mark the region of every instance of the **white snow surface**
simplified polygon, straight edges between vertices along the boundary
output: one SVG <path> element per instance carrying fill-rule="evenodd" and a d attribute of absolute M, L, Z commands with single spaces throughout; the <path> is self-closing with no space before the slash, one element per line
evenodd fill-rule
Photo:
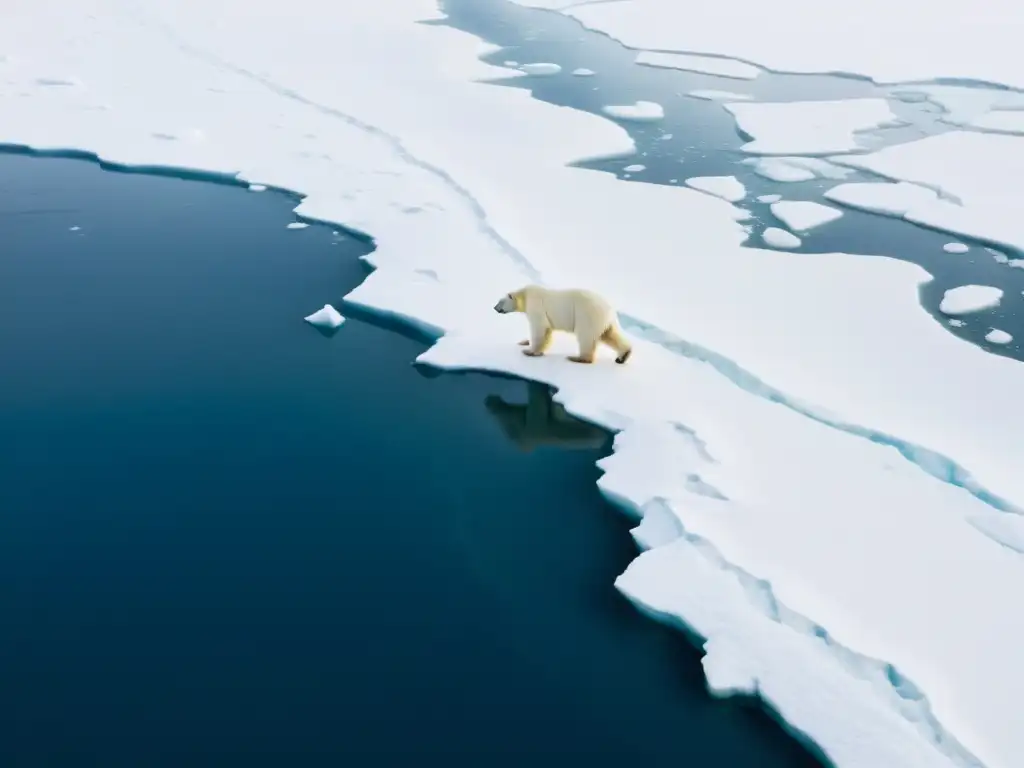
<path fill-rule="evenodd" d="M 616 582 L 634 602 L 668 620 L 684 623 L 706 641 L 709 673 L 720 691 L 751 687 L 841 768 L 969 765 L 968 751 L 990 768 L 1019 768 L 1024 738 L 1016 712 L 1024 678 L 1018 641 L 1024 630 L 1024 559 L 974 522 L 1007 516 L 978 498 L 981 488 L 1024 508 L 1020 364 L 956 339 L 919 308 L 916 293 L 928 274 L 905 261 L 840 254 L 796 254 L 743 247 L 742 213 L 728 202 L 682 187 L 621 183 L 613 176 L 568 167 L 576 159 L 624 155 L 636 149 L 622 127 L 604 118 L 534 101 L 527 92 L 483 83 L 508 73 L 477 58 L 492 48 L 457 30 L 418 22 L 441 17 L 433 0 L 325 4 L 311 0 L 186 0 L 172 4 L 131 4 L 107 0 L 11 0 L 0 33 L 0 141 L 46 149 L 85 149 L 116 165 L 188 168 L 301 193 L 299 216 L 346 225 L 375 237 L 374 272 L 345 300 L 412 323 L 440 339 L 420 359 L 440 367 L 498 370 L 553 384 L 569 412 L 617 430 L 615 452 L 602 462 L 601 490 L 643 519 L 636 536 L 651 545 Z M 758 39 L 784 57 L 805 50 L 858 50 L 883 68 L 910 38 L 932 47 L 936 14 L 915 14 L 915 31 L 890 48 L 886 19 L 908 16 L 898 6 L 840 9 L 803 4 L 808 17 L 787 28 L 792 1 L 744 8 L 752 23 L 736 26 L 736 3 L 712 4 L 664 34 L 691 34 L 720 22 L 728 35 L 686 47 L 714 53 L 719 38 L 738 56 L 781 69 L 779 62 L 742 53 L 742 41 Z M 496 316 L 489 307 L 511 287 L 538 280 L 554 285 L 586 284 L 614 302 L 636 344 L 629 365 L 574 366 L 563 359 L 572 342 L 561 337 L 550 356 L 532 360 L 520 354 L 521 318 Z M 954 40 L 936 35 L 948 66 L 1006 66 L 1017 37 L 971 5 Z M 578 6 L 573 13 L 617 13 L 644 0 Z M 853 24 L 840 35 L 807 35 L 806 29 L 837 29 L 846 14 Z M 985 37 L 983 48 L 964 41 L 971 27 Z M 907 72 L 923 64 L 903 54 Z"/>
<path fill-rule="evenodd" d="M 790 201 L 785 200 L 773 203 L 770 207 L 773 214 L 792 230 L 799 232 L 805 232 L 839 218 L 842 216 L 842 212 L 832 207 L 811 201 Z"/>
<path fill-rule="evenodd" d="M 692 97 L 705 100 L 720 101 L 747 101 L 753 99 L 750 95 L 721 90 L 707 89 L 691 90 L 688 95 Z"/>
<path fill-rule="evenodd" d="M 1024 20 L 1018 0 L 983 0 L 943 4 L 941 13 L 934 13 L 934 6 L 920 2 L 892 3 L 887 0 L 865 0 L 855 3 L 818 3 L 807 0 L 775 0 L 769 4 L 750 0 L 721 0 L 701 6 L 699 15 L 677 0 L 621 0 L 617 2 L 582 2 L 570 0 L 513 0 L 521 5 L 559 10 L 578 19 L 586 27 L 606 34 L 637 50 L 686 51 L 732 57 L 775 71 L 802 73 L 847 73 L 865 76 L 883 84 L 953 78 L 1024 88 L 1024 70 L 1017 59 L 1005 56 L 1005 51 L 1014 50 L 1024 36 Z"/>
<path fill-rule="evenodd" d="M 872 130 L 891 123 L 897 119 L 886 100 L 878 98 L 861 98 L 857 99 L 792 102 L 733 102 L 724 104 L 725 109 L 732 113 L 741 129 L 754 139 L 741 148 L 748 153 L 770 155 L 807 155 L 846 152 L 861 149 L 862 145 L 857 140 L 859 133 Z"/>
<path fill-rule="evenodd" d="M 945 291 L 943 298 L 940 303 L 939 310 L 948 315 L 960 315 L 972 313 L 997 306 L 1002 299 L 1003 291 L 997 287 L 972 284 L 961 286 Z"/>
<path fill-rule="evenodd" d="M 345 322 L 345 318 L 330 304 L 325 304 L 321 309 L 305 317 L 305 321 L 313 325 L 326 328 L 337 328 Z"/>
<path fill-rule="evenodd" d="M 746 195 L 746 190 L 743 184 L 734 176 L 708 176 L 706 177 L 694 177 L 686 179 L 684 183 L 693 188 L 705 192 L 730 202 L 736 202 L 742 200 Z"/>
<path fill-rule="evenodd" d="M 661 68 L 669 68 L 736 79 L 749 80 L 756 79 L 761 72 L 758 68 L 746 63 L 721 57 L 713 57 L 682 53 L 650 51 L 641 51 L 637 53 L 636 62 L 643 65 Z"/>
<path fill-rule="evenodd" d="M 974 237 L 1024 250 L 1024 218 L 1021 213 L 1018 183 L 1024 176 L 1024 136 L 979 133 L 958 130 L 884 148 L 874 153 L 831 158 L 834 162 L 871 171 L 889 179 L 913 183 L 930 190 L 930 194 L 919 193 L 902 214 L 908 220 L 951 233 Z"/>
<path fill-rule="evenodd" d="M 602 108 L 603 112 L 611 117 L 621 120 L 644 122 L 657 121 L 664 117 L 663 107 L 658 103 L 640 100 L 631 105 L 607 105 Z"/>
<path fill-rule="evenodd" d="M 764 242 L 771 247 L 775 248 L 788 249 L 798 248 L 802 243 L 801 239 L 792 233 L 777 227 L 767 227 L 763 233 Z"/>

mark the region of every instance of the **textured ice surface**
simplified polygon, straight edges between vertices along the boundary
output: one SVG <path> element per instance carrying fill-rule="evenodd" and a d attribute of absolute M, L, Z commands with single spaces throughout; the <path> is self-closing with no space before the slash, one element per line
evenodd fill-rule
<path fill-rule="evenodd" d="M 764 230 L 763 235 L 764 242 L 768 245 L 774 248 L 791 249 L 800 247 L 802 240 L 792 233 L 780 228 L 774 227 L 769 227 Z"/>
<path fill-rule="evenodd" d="M 805 232 L 839 218 L 842 216 L 842 212 L 834 208 L 811 201 L 784 201 L 771 203 L 772 214 L 782 221 L 787 227 L 798 232 Z"/>
<path fill-rule="evenodd" d="M 743 199 L 746 195 L 746 190 L 743 184 L 733 176 L 710 176 L 708 177 L 694 177 L 686 179 L 684 183 L 693 188 L 708 193 L 730 202 L 736 202 Z"/>
<path fill-rule="evenodd" d="M 638 101 L 632 105 L 607 105 L 602 108 L 603 113 L 620 120 L 650 122 L 660 120 L 664 117 L 663 107 L 658 103 L 647 101 Z"/>
<path fill-rule="evenodd" d="M 858 132 L 874 130 L 897 119 L 886 100 L 877 98 L 859 99 L 792 102 L 733 102 L 724 104 L 725 108 L 733 114 L 740 128 L 754 139 L 742 148 L 749 153 L 772 155 L 807 155 L 846 152 L 862 148 L 857 139 Z"/>
<path fill-rule="evenodd" d="M 727 202 L 682 186 L 630 184 L 571 166 L 584 157 L 624 156 L 636 147 L 615 121 L 535 101 L 526 90 L 486 85 L 509 72 L 478 59 L 491 48 L 455 30 L 419 22 L 441 16 L 428 0 L 332 4 L 300 0 L 284 5 L 266 0 L 126 4 L 109 0 L 19 0 L 0 23 L 0 141 L 45 149 L 87 149 L 113 165 L 183 167 L 296 192 L 303 219 L 337 222 L 374 236 L 373 274 L 345 299 L 413 325 L 440 340 L 422 358 L 428 364 L 504 371 L 553 384 L 569 412 L 618 431 L 615 452 L 603 462 L 602 490 L 639 517 L 663 509 L 647 532 L 652 545 L 617 582 L 632 600 L 706 639 L 717 680 L 757 680 L 757 692 L 842 768 L 967 765 L 966 748 L 991 768 L 1019 768 L 1024 740 L 1017 713 L 1024 676 L 1019 644 L 1024 624 L 1022 557 L 972 523 L 1024 498 L 1020 364 L 956 339 L 922 310 L 916 297 L 927 273 L 898 259 L 746 249 L 740 211 Z M 584 285 L 608 296 L 620 310 L 637 351 L 625 367 L 603 355 L 595 366 L 570 365 L 571 339 L 559 338 L 549 357 L 528 360 L 519 351 L 523 320 L 491 313 L 494 296 L 536 279 L 552 285 Z M 767 20 L 728 28 L 734 41 L 753 33 L 778 44 L 776 5 L 746 8 Z M 878 20 L 900 12 L 891 2 L 882 14 L 857 6 L 869 29 L 855 41 L 869 55 L 878 55 L 872 34 L 889 34 Z M 829 22 L 798 30 L 807 47 L 838 37 L 806 32 L 831 29 L 845 10 L 829 9 Z M 74 78 L 79 86 L 43 86 L 38 78 Z M 167 140 L 194 128 L 204 140 Z M 919 29 L 902 39 L 905 45 L 931 37 Z"/>
<path fill-rule="evenodd" d="M 1024 178 L 1024 136 L 979 133 L 957 130 L 911 142 L 891 146 L 870 154 L 832 158 L 835 162 L 868 170 L 893 180 L 909 182 L 933 191 L 930 196 L 920 192 L 903 213 L 905 219 L 945 231 L 1007 245 L 1017 249 L 1024 249 L 1024 224 L 1018 190 L 1019 180 Z"/>
<path fill-rule="evenodd" d="M 325 304 L 323 308 L 305 317 L 306 322 L 319 327 L 330 328 L 336 328 L 343 324 L 345 319 L 331 304 Z"/>
<path fill-rule="evenodd" d="M 749 80 L 757 78 L 760 73 L 758 68 L 742 62 L 724 58 L 681 53 L 649 51 L 640 51 L 637 55 L 636 62 L 644 65 L 663 68 L 670 68 L 737 79 Z"/>
<path fill-rule="evenodd" d="M 991 308 L 998 305 L 1003 297 L 1003 290 L 992 286 L 974 285 L 964 285 L 946 291 L 939 305 L 940 311 L 948 315 L 958 315 L 967 314 Z"/>

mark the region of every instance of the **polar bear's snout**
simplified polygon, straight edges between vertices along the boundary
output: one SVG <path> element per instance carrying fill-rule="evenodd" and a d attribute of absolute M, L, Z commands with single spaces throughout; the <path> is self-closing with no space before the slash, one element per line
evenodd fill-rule
<path fill-rule="evenodd" d="M 515 311 L 516 305 L 515 299 L 510 295 L 506 295 L 497 302 L 494 307 L 494 311 L 501 314 L 513 312 Z"/>

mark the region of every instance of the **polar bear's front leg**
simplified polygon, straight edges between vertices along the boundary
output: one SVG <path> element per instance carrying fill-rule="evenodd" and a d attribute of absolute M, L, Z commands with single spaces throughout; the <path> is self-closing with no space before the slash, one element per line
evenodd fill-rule
<path fill-rule="evenodd" d="M 531 344 L 530 348 L 523 350 L 523 354 L 529 356 L 542 356 L 551 344 L 553 334 L 551 326 L 543 322 L 535 320 L 531 318 L 530 323 Z"/>

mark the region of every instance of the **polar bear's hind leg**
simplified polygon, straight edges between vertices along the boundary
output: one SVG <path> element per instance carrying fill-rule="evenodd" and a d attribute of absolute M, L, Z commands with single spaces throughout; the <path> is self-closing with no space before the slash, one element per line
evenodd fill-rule
<path fill-rule="evenodd" d="M 601 341 L 611 348 L 616 352 L 616 363 L 623 364 L 628 360 L 632 352 L 632 346 L 628 340 L 623 336 L 617 325 L 613 324 L 606 329 L 601 336 Z"/>

